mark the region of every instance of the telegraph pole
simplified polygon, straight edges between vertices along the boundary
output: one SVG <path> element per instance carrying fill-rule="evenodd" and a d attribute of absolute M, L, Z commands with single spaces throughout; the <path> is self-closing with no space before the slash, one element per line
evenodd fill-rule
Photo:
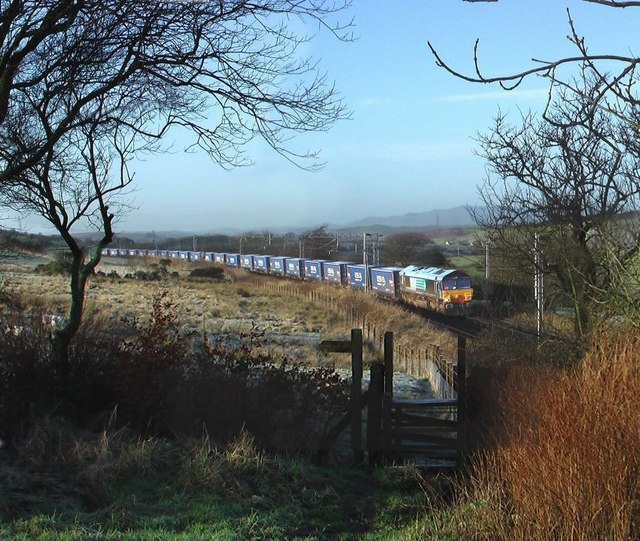
<path fill-rule="evenodd" d="M 369 291 L 369 283 L 368 266 L 366 246 L 366 238 L 367 234 L 363 232 L 363 262 L 365 273 L 365 291 Z"/>

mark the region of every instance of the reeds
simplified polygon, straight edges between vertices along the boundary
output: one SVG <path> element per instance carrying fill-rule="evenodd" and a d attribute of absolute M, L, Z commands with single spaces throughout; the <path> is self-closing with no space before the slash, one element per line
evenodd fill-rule
<path fill-rule="evenodd" d="M 497 389 L 497 402 L 501 409 L 499 432 L 494 447 L 482 455 L 473 467 L 471 499 L 482 504 L 482 521 L 475 518 L 477 526 L 474 537 L 483 539 L 624 540 L 638 539 L 640 535 L 640 364 L 640 337 L 632 332 L 607 330 L 594 333 L 591 345 L 584 361 L 570 369 L 564 369 L 527 365 L 514 370 Z"/>

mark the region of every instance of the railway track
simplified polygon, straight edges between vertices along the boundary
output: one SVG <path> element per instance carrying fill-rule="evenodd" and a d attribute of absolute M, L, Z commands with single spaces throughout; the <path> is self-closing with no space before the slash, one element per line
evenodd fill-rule
<path fill-rule="evenodd" d="M 487 323 L 481 319 L 462 316 L 453 316 L 447 315 L 422 307 L 418 307 L 414 305 L 403 303 L 403 306 L 409 311 L 419 316 L 431 324 L 455 334 L 469 338 L 474 338 L 487 328 Z"/>

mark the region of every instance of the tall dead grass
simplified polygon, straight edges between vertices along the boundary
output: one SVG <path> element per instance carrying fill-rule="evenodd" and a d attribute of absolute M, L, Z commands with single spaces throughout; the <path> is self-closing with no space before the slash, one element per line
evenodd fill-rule
<path fill-rule="evenodd" d="M 497 390 L 497 402 L 501 408 L 501 424 L 494 448 L 484 454 L 473 467 L 471 500 L 481 503 L 483 513 L 474 513 L 474 539 L 627 540 L 640 538 L 640 364 L 640 336 L 632 331 L 608 330 L 595 333 L 584 362 L 567 369 L 526 365 L 513 370 Z"/>

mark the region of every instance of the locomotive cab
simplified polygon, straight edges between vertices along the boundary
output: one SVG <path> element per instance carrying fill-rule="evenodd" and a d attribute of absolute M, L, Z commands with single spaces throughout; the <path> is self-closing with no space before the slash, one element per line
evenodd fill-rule
<path fill-rule="evenodd" d="M 408 266 L 401 271 L 401 297 L 407 302 L 452 315 L 463 315 L 467 312 L 469 303 L 473 295 L 470 277 L 462 271 L 454 269 L 448 269 L 433 267 Z"/>

